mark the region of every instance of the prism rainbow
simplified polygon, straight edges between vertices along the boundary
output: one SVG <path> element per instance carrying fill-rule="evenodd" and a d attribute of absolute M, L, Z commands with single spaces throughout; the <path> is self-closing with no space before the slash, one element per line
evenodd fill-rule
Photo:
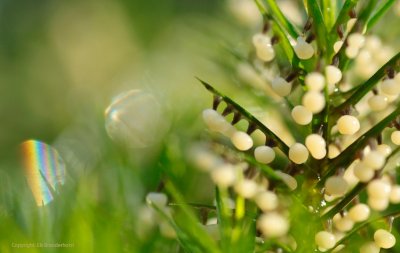
<path fill-rule="evenodd" d="M 52 201 L 57 193 L 60 186 L 64 184 L 65 180 L 65 165 L 57 151 L 49 145 L 37 140 L 27 140 L 21 144 L 22 153 L 23 155 L 24 171 L 27 182 L 31 190 L 37 205 L 42 206 L 46 205 Z"/>

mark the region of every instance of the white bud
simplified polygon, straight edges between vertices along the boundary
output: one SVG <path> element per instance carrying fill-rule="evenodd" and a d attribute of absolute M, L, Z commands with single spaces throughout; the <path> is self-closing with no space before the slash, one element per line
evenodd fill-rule
<path fill-rule="evenodd" d="M 360 249 L 360 253 L 378 253 L 380 252 L 380 248 L 374 243 L 376 242 L 367 242 L 362 245 Z"/>
<path fill-rule="evenodd" d="M 326 76 L 328 85 L 333 85 L 339 82 L 342 78 L 342 74 L 341 70 L 337 67 L 332 65 L 328 65 L 327 67 L 326 65 L 325 72 Z"/>
<path fill-rule="evenodd" d="M 339 133 L 343 134 L 344 135 L 352 135 L 356 133 L 360 128 L 360 124 L 359 120 L 355 117 L 350 115 L 343 115 L 338 119 L 337 124 L 338 129 Z"/>
<path fill-rule="evenodd" d="M 376 150 L 385 157 L 389 156 L 391 154 L 392 150 L 390 146 L 386 144 L 381 144 L 379 145 L 378 145 Z"/>
<path fill-rule="evenodd" d="M 383 211 L 389 206 L 389 202 L 388 198 L 377 198 L 369 197 L 368 200 L 368 204 L 371 208 L 372 209 L 378 211 Z"/>
<path fill-rule="evenodd" d="M 255 196 L 258 190 L 258 185 L 252 180 L 248 179 L 244 179 L 235 184 L 235 191 L 241 196 L 245 198 L 251 198 Z"/>
<path fill-rule="evenodd" d="M 225 118 L 216 111 L 212 109 L 207 109 L 202 112 L 203 119 L 208 128 L 212 131 L 219 132 L 223 134 L 227 134 L 232 131 L 233 127 L 230 123 L 225 120 Z"/>
<path fill-rule="evenodd" d="M 396 145 L 400 145 L 400 132 L 399 130 L 395 130 L 397 131 L 392 132 L 391 137 L 391 141 Z"/>
<path fill-rule="evenodd" d="M 370 214 L 370 209 L 367 204 L 360 203 L 358 204 L 357 204 L 350 209 L 348 215 L 354 222 L 360 222 L 364 221 L 368 219 Z"/>
<path fill-rule="evenodd" d="M 239 150 L 244 151 L 249 150 L 253 145 L 253 141 L 251 137 L 246 132 L 238 131 L 231 136 L 231 141 L 235 147 Z"/>
<path fill-rule="evenodd" d="M 271 86 L 274 92 L 278 94 L 278 95 L 282 97 L 286 96 L 290 94 L 292 88 L 292 84 L 288 82 L 284 79 L 280 77 L 277 77 L 272 81 Z"/>
<path fill-rule="evenodd" d="M 328 158 L 331 159 L 335 158 L 336 157 L 340 154 L 340 150 L 339 149 L 336 145 L 330 144 L 328 147 Z"/>
<path fill-rule="evenodd" d="M 327 179 L 325 183 L 325 189 L 328 194 L 333 195 L 343 196 L 347 191 L 348 189 L 348 184 L 346 180 L 342 177 L 338 176 L 332 176 Z"/>
<path fill-rule="evenodd" d="M 395 185 L 393 186 L 392 187 L 391 192 L 389 198 L 390 202 L 394 204 L 399 204 L 400 202 L 400 185 Z"/>
<path fill-rule="evenodd" d="M 254 151 L 254 155 L 256 160 L 261 163 L 267 164 L 273 161 L 275 157 L 275 152 L 271 147 L 267 146 L 258 146 Z"/>
<path fill-rule="evenodd" d="M 257 48 L 266 44 L 271 44 L 271 40 L 269 36 L 265 34 L 260 33 L 256 33 L 252 38 L 252 41 L 255 48 Z"/>
<path fill-rule="evenodd" d="M 367 187 L 367 190 L 369 197 L 380 199 L 386 199 L 389 197 L 391 189 L 391 185 L 387 182 L 381 179 L 375 179 L 369 183 Z"/>
<path fill-rule="evenodd" d="M 211 177 L 214 183 L 219 186 L 225 188 L 230 186 L 233 185 L 236 179 L 236 173 L 235 169 L 232 165 L 228 164 L 224 164 L 211 171 Z"/>
<path fill-rule="evenodd" d="M 383 93 L 390 95 L 399 95 L 400 91 L 400 85 L 393 79 L 384 79 L 386 80 L 382 81 L 381 86 L 380 86 Z"/>
<path fill-rule="evenodd" d="M 344 42 L 340 40 L 338 42 L 337 40 L 334 44 L 333 49 L 334 47 L 334 52 L 337 53 L 338 53 L 341 48 L 342 47 Z"/>
<path fill-rule="evenodd" d="M 281 215 L 277 213 L 273 212 L 269 213 L 268 213 L 261 215 L 257 222 L 257 227 L 262 231 L 263 235 L 269 238 L 282 237 L 280 236 L 286 235 L 289 229 L 289 224 L 287 219 Z"/>
<path fill-rule="evenodd" d="M 354 47 L 358 49 L 364 46 L 365 42 L 365 38 L 362 34 L 358 33 L 353 33 L 349 35 L 347 41 L 348 39 L 349 46 Z"/>
<path fill-rule="evenodd" d="M 370 151 L 363 159 L 363 163 L 367 166 L 375 170 L 381 169 L 384 165 L 385 163 L 385 157 L 380 152 L 376 151 Z"/>
<path fill-rule="evenodd" d="M 323 94 L 317 91 L 309 91 L 305 93 L 302 99 L 302 103 L 304 107 L 305 107 L 310 111 L 315 114 L 320 112 L 324 109 L 326 101 L 325 102 L 325 98 Z"/>
<path fill-rule="evenodd" d="M 366 40 L 365 48 L 369 50 L 370 51 L 374 51 L 379 50 L 382 46 L 382 44 L 380 38 L 378 36 L 372 35 L 374 36 L 368 36 Z"/>
<path fill-rule="evenodd" d="M 375 173 L 373 169 L 367 166 L 362 162 L 359 162 L 361 163 L 356 164 L 353 172 L 356 177 L 362 182 L 367 182 L 372 179 Z"/>
<path fill-rule="evenodd" d="M 374 111 L 380 111 L 386 109 L 386 108 L 388 104 L 388 99 L 386 96 L 380 95 L 374 95 L 368 99 L 368 104 L 371 110 Z"/>
<path fill-rule="evenodd" d="M 313 56 L 314 52 L 314 48 L 301 37 L 298 37 L 297 39 L 297 43 L 294 47 L 294 50 L 297 56 L 301 59 L 306 60 L 304 59 L 309 59 Z"/>
<path fill-rule="evenodd" d="M 351 230 L 352 229 L 354 225 L 354 221 L 347 216 L 349 215 L 346 215 L 342 217 L 342 215 L 338 213 L 333 218 L 333 223 L 336 229 L 341 232 L 346 232 Z"/>
<path fill-rule="evenodd" d="M 256 51 L 257 57 L 263 61 L 268 62 L 274 59 L 275 55 L 275 52 L 273 46 L 270 44 L 265 44 L 267 45 L 260 46 Z"/>
<path fill-rule="evenodd" d="M 269 191 L 265 191 L 258 193 L 255 197 L 255 201 L 258 207 L 263 211 L 271 211 L 277 208 L 278 204 L 278 199 L 277 195 L 273 192 Z"/>
<path fill-rule="evenodd" d="M 351 30 L 354 26 L 357 20 L 356 18 L 353 18 L 349 19 L 346 26 L 346 30 L 347 32 L 351 31 Z"/>
<path fill-rule="evenodd" d="M 299 105 L 297 106 L 295 106 L 292 111 L 291 114 L 295 122 L 300 125 L 306 125 L 310 123 L 312 119 L 313 115 L 311 111 L 309 111 L 306 107 Z"/>
<path fill-rule="evenodd" d="M 325 157 L 326 155 L 326 145 L 325 141 L 320 135 L 316 134 L 310 134 L 310 135 L 306 137 L 305 143 L 307 148 L 310 152 L 312 156 L 316 159 L 321 159 Z"/>
<path fill-rule="evenodd" d="M 334 247 L 336 242 L 336 240 L 333 234 L 326 231 L 319 231 L 315 236 L 315 243 L 316 243 L 318 247 L 325 249 L 330 249 Z"/>
<path fill-rule="evenodd" d="M 325 83 L 325 79 L 323 75 L 321 73 L 317 72 L 312 72 L 308 74 L 307 74 L 305 78 L 305 83 L 309 89 L 310 90 L 317 91 L 321 91 L 324 87 Z"/>
<path fill-rule="evenodd" d="M 396 241 L 396 240 L 395 236 L 388 231 L 383 229 L 378 229 L 374 234 L 374 240 L 377 246 L 381 248 L 387 249 L 391 248 L 395 245 Z"/>
<path fill-rule="evenodd" d="M 309 152 L 305 146 L 303 144 L 299 143 L 294 143 L 296 144 L 291 145 L 289 149 L 289 159 L 293 162 L 297 164 L 301 164 L 306 162 L 308 158 L 309 154 Z"/>
<path fill-rule="evenodd" d="M 159 207 L 157 208 L 162 208 L 166 206 L 167 204 L 168 199 L 166 195 L 164 193 L 152 192 L 151 192 L 146 195 L 146 201 L 149 205 L 153 205 Z"/>
<path fill-rule="evenodd" d="M 297 181 L 295 178 L 288 174 L 284 173 L 280 171 L 275 171 L 275 174 L 280 177 L 283 182 L 287 185 L 290 190 L 295 190 L 297 187 L 298 186 Z"/>
<path fill-rule="evenodd" d="M 351 59 L 352 59 L 356 58 L 359 52 L 359 49 L 355 47 L 349 46 L 348 46 L 345 51 L 347 57 Z"/>

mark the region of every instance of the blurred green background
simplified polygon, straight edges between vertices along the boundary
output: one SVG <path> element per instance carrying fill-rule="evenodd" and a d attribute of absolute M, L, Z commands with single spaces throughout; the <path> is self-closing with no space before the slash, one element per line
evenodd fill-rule
<path fill-rule="evenodd" d="M 152 227 L 148 233 L 139 221 L 139 213 L 144 204 L 145 193 L 156 189 L 161 176 L 161 170 L 169 170 L 176 181 L 187 182 L 178 186 L 191 199 L 206 203 L 212 202 L 212 189 L 193 190 L 208 182 L 207 177 L 198 173 L 188 165 L 184 157 L 192 139 L 197 138 L 201 132 L 200 111 L 210 103 L 210 98 L 194 77 L 198 76 L 218 82 L 225 79 L 212 59 L 220 56 L 221 44 L 236 38 L 246 38 L 237 30 L 238 26 L 229 15 L 224 1 L 206 0 L 175 0 L 61 1 L 1 0 L 0 5 L 0 113 L 2 120 L 0 131 L 0 252 L 177 252 L 177 241 L 161 237 L 157 227 Z M 155 95 L 165 109 L 164 120 L 168 122 L 168 131 L 159 144 L 145 149 L 128 148 L 111 141 L 105 130 L 105 110 L 115 96 L 130 89 L 143 89 Z M 26 183 L 21 164 L 20 143 L 27 139 L 38 139 L 54 146 L 60 153 L 66 164 L 67 176 L 66 182 L 55 201 L 43 208 L 38 208 Z M 73 248 L 14 248 L 13 243 L 74 243 Z"/>
<path fill-rule="evenodd" d="M 175 183 L 187 201 L 208 204 L 213 204 L 213 188 L 207 176 L 196 171 L 187 160 L 187 153 L 193 141 L 205 137 L 200 117 L 201 110 L 210 105 L 212 99 L 195 78 L 197 76 L 237 95 L 236 70 L 231 68 L 233 59 L 223 47 L 234 45 L 235 49 L 246 53 L 251 36 L 259 26 L 248 28 L 233 18 L 224 0 L 172 0 L 58 1 L 0 0 L 0 7 L 0 173 L 0 252 L 180 252 L 176 241 L 162 237 L 157 227 L 146 228 L 140 221 L 146 192 L 155 191 L 164 171 Z M 165 111 L 160 121 L 167 122 L 168 128 L 157 145 L 142 149 L 127 147 L 111 141 L 105 130 L 105 110 L 117 94 L 132 89 L 142 89 L 154 94 Z M 57 148 L 66 164 L 67 179 L 55 201 L 44 208 L 38 208 L 26 183 L 21 165 L 19 144 L 26 139 L 39 139 Z M 12 243 L 74 243 L 73 248 L 13 248 Z M 390 39 L 397 37 L 398 33 L 385 34 Z"/>

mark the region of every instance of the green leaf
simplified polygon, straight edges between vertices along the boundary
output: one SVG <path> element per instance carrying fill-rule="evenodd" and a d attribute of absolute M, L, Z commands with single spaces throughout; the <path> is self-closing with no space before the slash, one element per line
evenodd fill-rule
<path fill-rule="evenodd" d="M 327 41 L 327 37 L 326 26 L 321 10 L 320 6 L 319 6 L 317 1 L 313 0 L 306 0 L 306 6 L 308 11 L 309 16 L 313 18 L 313 27 L 315 28 L 316 34 L 316 38 L 318 45 L 320 49 L 326 49 L 327 45 L 326 43 Z"/>
<path fill-rule="evenodd" d="M 382 4 L 374 14 L 368 21 L 366 25 L 366 30 L 369 31 L 382 17 L 390 8 L 396 1 L 397 0 L 387 0 L 386 3 Z"/>
<path fill-rule="evenodd" d="M 348 21 L 350 17 L 349 18 L 348 12 L 357 4 L 358 0 L 346 0 L 341 9 L 333 27 L 331 28 L 330 33 L 332 35 L 336 34 L 336 31 L 337 27 L 343 24 Z M 336 39 L 337 41 L 338 36 L 337 34 Z"/>
<path fill-rule="evenodd" d="M 271 17 L 281 26 L 285 29 L 288 34 L 294 38 L 297 38 L 299 35 L 294 25 L 289 21 L 286 18 L 281 11 L 277 4 L 275 0 L 264 0 L 265 3 L 269 12 L 271 13 Z"/>
<path fill-rule="evenodd" d="M 228 104 L 230 105 L 236 110 L 248 121 L 256 125 L 259 130 L 263 132 L 266 136 L 270 138 L 276 143 L 278 148 L 285 154 L 287 155 L 289 150 L 289 147 L 271 130 L 262 123 L 255 117 L 249 112 L 242 107 L 234 101 L 228 97 L 224 95 L 218 91 L 216 89 L 206 82 L 198 78 L 197 78 L 205 87 L 208 90 L 215 95 L 219 96 L 224 101 Z"/>
<path fill-rule="evenodd" d="M 375 86 L 386 74 L 386 69 L 389 67 L 394 67 L 399 59 L 400 59 L 400 52 L 393 57 L 385 64 L 370 78 L 362 84 L 358 86 L 358 87 L 350 97 L 350 98 L 334 109 L 337 113 L 349 106 L 353 106 L 359 102 L 368 92 L 372 90 Z"/>

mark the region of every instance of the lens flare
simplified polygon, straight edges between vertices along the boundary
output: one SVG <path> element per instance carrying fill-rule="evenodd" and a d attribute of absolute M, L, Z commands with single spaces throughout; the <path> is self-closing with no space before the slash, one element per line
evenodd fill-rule
<path fill-rule="evenodd" d="M 52 201 L 57 193 L 60 186 L 64 184 L 65 180 L 65 165 L 57 151 L 49 145 L 37 140 L 27 140 L 21 144 L 22 153 L 23 153 L 24 170 L 27 181 L 36 202 L 38 206 L 42 206 L 46 205 Z"/>

